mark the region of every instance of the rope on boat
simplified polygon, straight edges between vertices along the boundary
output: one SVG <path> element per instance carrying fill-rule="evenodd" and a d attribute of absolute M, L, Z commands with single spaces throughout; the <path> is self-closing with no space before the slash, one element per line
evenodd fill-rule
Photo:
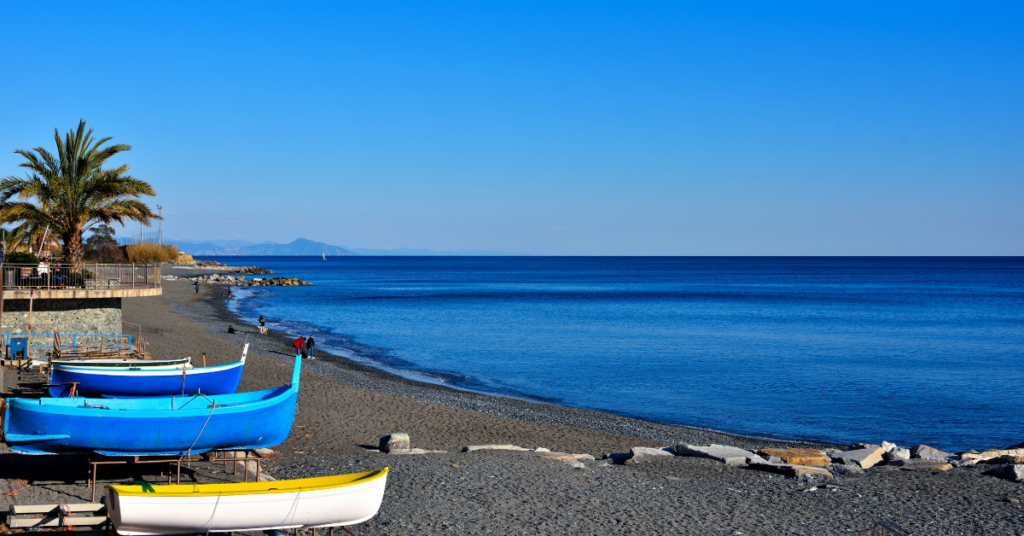
<path fill-rule="evenodd" d="M 211 402 L 210 408 L 211 410 L 207 417 L 205 422 L 199 433 L 184 455 L 178 459 L 180 464 L 181 459 L 190 457 L 192 448 L 194 447 L 201 435 L 205 429 L 217 406 L 215 402 L 204 395 L 199 394 L 199 396 Z"/>
<path fill-rule="evenodd" d="M 207 528 L 204 534 L 208 535 L 210 531 L 215 514 L 219 505 L 219 502 L 223 494 L 218 494 L 213 511 L 207 525 Z"/>
<path fill-rule="evenodd" d="M 293 520 L 294 522 L 294 517 L 297 512 L 297 506 L 302 489 L 300 487 L 296 494 L 295 498 L 291 507 L 288 513 L 283 520 L 282 525 L 289 526 Z"/>

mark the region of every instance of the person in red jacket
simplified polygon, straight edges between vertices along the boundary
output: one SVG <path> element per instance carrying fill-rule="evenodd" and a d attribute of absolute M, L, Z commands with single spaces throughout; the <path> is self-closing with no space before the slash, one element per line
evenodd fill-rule
<path fill-rule="evenodd" d="M 293 346 L 296 347 L 298 353 L 304 358 L 306 357 L 305 348 L 305 338 L 301 336 L 294 341 L 293 342 Z"/>

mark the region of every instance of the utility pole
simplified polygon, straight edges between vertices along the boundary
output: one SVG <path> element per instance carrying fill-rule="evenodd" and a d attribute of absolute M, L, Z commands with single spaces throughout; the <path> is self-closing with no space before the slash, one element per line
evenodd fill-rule
<path fill-rule="evenodd" d="M 162 223 L 162 206 L 157 204 L 158 212 L 158 240 L 160 245 L 163 246 Z"/>

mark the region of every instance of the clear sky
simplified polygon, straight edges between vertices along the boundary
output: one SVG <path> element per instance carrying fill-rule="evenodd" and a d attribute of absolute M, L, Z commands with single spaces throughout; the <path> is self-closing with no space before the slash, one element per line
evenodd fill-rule
<path fill-rule="evenodd" d="M 1024 240 L 1024 3 L 790 2 L 619 3 L 571 2 L 360 3 L 6 2 L 0 8 L 0 175 L 20 174 L 13 148 L 53 147 L 52 129 L 68 130 L 82 117 L 99 133 L 135 147 L 121 160 L 155 186 L 165 213 L 164 234 L 174 238 L 290 241 L 298 236 L 344 246 L 498 250 L 557 255 L 1023 255 Z"/>

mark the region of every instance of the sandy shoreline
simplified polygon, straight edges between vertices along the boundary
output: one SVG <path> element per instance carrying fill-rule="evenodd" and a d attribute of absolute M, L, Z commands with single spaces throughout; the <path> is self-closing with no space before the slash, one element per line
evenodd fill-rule
<path fill-rule="evenodd" d="M 357 528 L 359 534 L 807 534 L 870 534 L 873 521 L 893 519 L 916 534 L 1024 534 L 1024 508 L 1006 499 L 1024 500 L 1024 486 L 982 475 L 977 467 L 940 472 L 872 469 L 861 475 L 809 482 L 691 457 L 664 457 L 626 466 L 589 462 L 577 469 L 566 463 L 514 452 L 458 452 L 465 444 L 502 443 L 595 455 L 626 452 L 633 446 L 663 446 L 678 443 L 723 443 L 751 449 L 788 444 L 626 418 L 604 413 L 481 395 L 411 381 L 341 358 L 329 359 L 321 352 L 317 360 L 304 362 L 301 392 L 293 431 L 266 469 L 277 478 L 295 478 L 391 467 L 388 488 L 379 516 Z M 240 392 L 287 384 L 293 355 L 289 337 L 279 333 L 260 337 L 253 326 L 242 325 L 226 307 L 227 288 L 204 286 L 199 295 L 184 281 L 166 281 L 163 296 L 124 300 L 124 321 L 139 323 L 154 357 L 207 354 L 209 365 L 236 360 L 246 336 L 252 345 Z M 84 485 L 45 480 L 6 501 L 32 505 L 54 493 L 80 498 Z M 411 456 L 384 455 L 374 450 L 381 435 L 393 432 L 409 432 L 413 446 L 449 452 Z M 18 486 L 11 478 L 25 478 L 24 457 L 0 452 L 0 489 L 6 493 Z M 228 323 L 240 332 L 227 334 Z"/>

